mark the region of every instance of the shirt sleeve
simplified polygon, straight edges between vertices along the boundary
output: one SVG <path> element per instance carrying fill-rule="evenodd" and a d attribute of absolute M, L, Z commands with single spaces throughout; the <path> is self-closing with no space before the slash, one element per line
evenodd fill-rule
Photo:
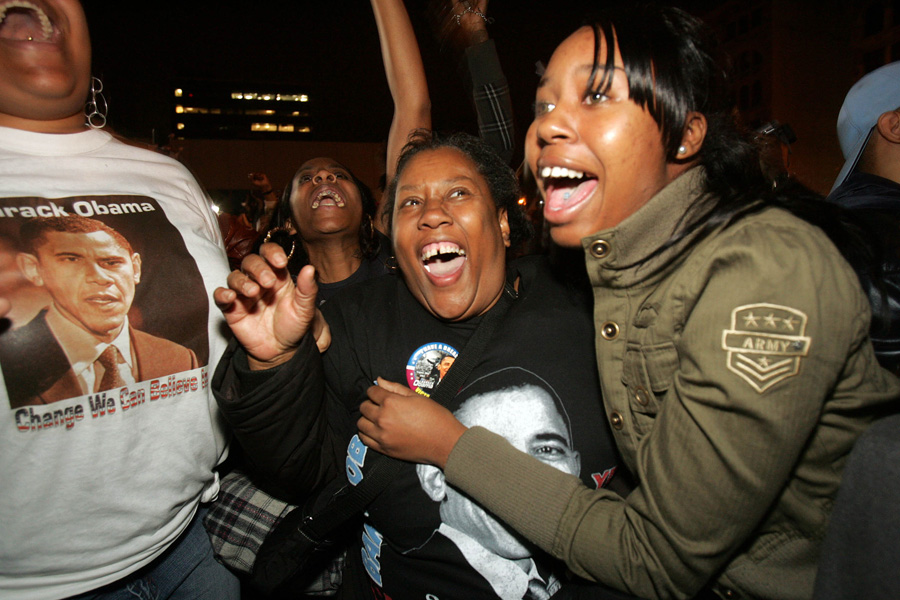
<path fill-rule="evenodd" d="M 633 461 L 639 485 L 625 500 L 605 490 L 593 490 L 517 451 L 499 437 L 474 427 L 461 438 L 446 464 L 447 479 L 553 555 L 563 559 L 575 573 L 646 598 L 690 598 L 737 554 L 801 478 L 813 480 L 820 473 L 808 468 L 809 454 L 823 451 L 817 428 L 846 426 L 847 421 L 823 425 L 826 400 L 841 399 L 835 414 L 861 407 L 854 389 L 864 389 L 874 361 L 867 343 L 868 307 L 852 272 L 823 236 L 761 228 L 743 229 L 738 225 L 709 255 L 682 267 L 683 284 L 655 308 L 679 312 L 677 332 L 672 338 L 674 366 L 656 414 L 639 443 Z M 730 367 L 723 337 L 743 308 L 755 305 L 788 308 L 805 317 L 802 333 L 797 322 L 793 337 L 808 340 L 795 372 L 770 387 L 755 386 Z M 846 448 L 831 447 L 834 457 L 848 451 L 853 437 L 847 436 Z M 820 455 L 822 471 L 835 468 Z M 828 508 L 820 510 L 823 525 Z"/>
<path fill-rule="evenodd" d="M 246 355 L 236 342 L 232 342 L 217 369 L 212 384 L 217 403 L 244 451 L 250 469 L 262 482 L 288 499 L 301 500 L 316 487 L 339 474 L 336 447 L 340 442 L 334 432 L 335 424 L 330 421 L 336 418 L 326 400 L 321 358 L 312 335 L 306 335 L 289 363 L 263 371 L 250 371 Z"/>
<path fill-rule="evenodd" d="M 466 48 L 466 55 L 473 88 L 473 97 L 476 111 L 480 137 L 495 150 L 504 161 L 508 163 L 513 159 L 515 134 L 511 100 L 508 84 L 499 61 L 494 41 L 490 39 Z"/>

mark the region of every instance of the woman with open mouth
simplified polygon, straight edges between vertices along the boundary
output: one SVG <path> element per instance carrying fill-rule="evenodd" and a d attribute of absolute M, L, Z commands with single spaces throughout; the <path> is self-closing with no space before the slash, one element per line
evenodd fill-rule
<path fill-rule="evenodd" d="M 304 265 L 311 264 L 317 268 L 320 301 L 324 302 L 341 288 L 389 272 L 390 240 L 383 234 L 384 222 L 370 189 L 339 161 L 328 157 L 317 157 L 305 161 L 296 172 L 278 204 L 268 227 L 259 240 L 280 243 L 289 256 L 289 271 L 295 276 Z M 388 135 L 385 166 L 387 181 L 392 178 L 398 155 L 411 131 L 431 126 L 430 100 L 422 62 L 414 32 L 404 5 L 396 0 L 372 0 L 371 4 L 380 37 L 386 76 L 394 103 L 394 112 Z"/>
<path fill-rule="evenodd" d="M 85 11 L 78 0 L 0 0 L 0 215 L 4 250 L 0 278 L 9 311 L 0 329 L 0 478 L 3 482 L 0 497 L 0 597 L 9 600 L 25 598 L 191 598 L 199 600 L 235 600 L 241 596 L 238 578 L 216 560 L 201 520 L 220 487 L 216 468 L 227 456 L 227 433 L 205 382 L 228 342 L 223 319 L 211 304 L 212 287 L 229 272 L 217 223 L 206 194 L 184 165 L 167 156 L 125 143 L 101 127 L 107 122 L 101 82 L 91 76 L 91 45 Z"/>
<path fill-rule="evenodd" d="M 221 406 L 258 475 L 275 483 L 288 498 L 303 499 L 319 484 L 336 478 L 356 484 L 368 474 L 372 456 L 355 431 L 361 402 L 377 392 L 402 400 L 434 394 L 440 382 L 452 379 L 457 359 L 472 351 L 466 345 L 484 319 L 506 310 L 460 391 L 445 407 L 466 423 L 488 427 L 537 460 L 596 489 L 613 484 L 617 462 L 599 400 L 588 301 L 582 290 L 554 278 L 542 257 L 533 257 L 507 262 L 505 256 L 531 233 L 518 202 L 518 187 L 513 172 L 481 140 L 462 134 L 443 137 L 423 132 L 413 139 L 398 161 L 397 174 L 387 191 L 391 233 L 400 273 L 370 280 L 334 296 L 316 312 L 313 267 L 303 267 L 294 285 L 286 269 L 286 254 L 272 243 L 263 247 L 261 256 L 250 256 L 214 295 L 240 344 L 221 364 L 213 383 Z M 564 597 L 577 583 L 553 560 L 444 481 L 443 472 L 428 465 L 404 464 L 394 482 L 368 507 L 362 527 L 352 539 L 341 594 L 394 599 Z"/>
<path fill-rule="evenodd" d="M 362 408 L 361 438 L 368 446 L 393 456 L 443 467 L 447 480 L 581 576 L 645 598 L 811 598 L 817 558 L 846 457 L 858 436 L 900 393 L 898 380 L 878 365 L 868 338 L 870 308 L 852 269 L 822 230 L 796 215 L 823 214 L 827 209 L 797 185 L 773 187 L 761 172 L 758 149 L 736 124 L 724 76 L 700 23 L 680 10 L 626 3 L 576 31 L 556 49 L 538 86 L 535 118 L 526 138 L 526 160 L 544 198 L 544 219 L 556 244 L 583 248 L 594 297 L 597 359 L 607 422 L 638 486 L 624 499 L 606 490 L 590 490 L 576 478 L 542 464 L 482 427 L 465 427 L 447 411 L 425 399 L 372 393 Z"/>

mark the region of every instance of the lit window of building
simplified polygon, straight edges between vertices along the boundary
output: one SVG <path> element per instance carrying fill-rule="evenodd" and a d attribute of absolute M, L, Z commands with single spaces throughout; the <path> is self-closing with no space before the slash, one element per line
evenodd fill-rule
<path fill-rule="evenodd" d="M 316 119 L 325 117 L 317 114 L 319 109 L 295 110 L 296 103 L 301 102 L 307 107 L 313 106 L 308 95 L 288 85 L 281 87 L 269 84 L 256 86 L 245 84 L 239 86 L 222 82 L 194 81 L 180 82 L 179 97 L 190 98 L 188 102 L 178 101 L 172 103 L 173 123 L 181 123 L 179 137 L 197 139 L 244 139 L 275 140 L 309 139 L 309 133 L 315 129 L 319 135 L 328 135 L 327 130 L 316 126 Z"/>

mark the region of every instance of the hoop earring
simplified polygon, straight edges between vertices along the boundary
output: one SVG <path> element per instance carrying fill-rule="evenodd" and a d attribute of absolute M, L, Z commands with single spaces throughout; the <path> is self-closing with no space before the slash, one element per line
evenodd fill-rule
<path fill-rule="evenodd" d="M 392 253 L 385 261 L 385 266 L 393 272 L 399 271 L 399 264 L 396 258 Z"/>
<path fill-rule="evenodd" d="M 269 243 L 271 240 L 272 234 L 278 232 L 284 232 L 289 234 L 293 237 L 289 228 L 282 226 L 269 230 L 264 238 L 263 243 Z M 292 238 L 292 246 L 287 258 L 288 262 L 294 254 L 296 247 L 296 240 Z"/>
<path fill-rule="evenodd" d="M 86 124 L 92 129 L 102 129 L 107 123 L 108 104 L 102 93 L 103 89 L 102 81 L 98 78 L 92 76 L 91 81 L 91 97 L 87 102 L 85 106 L 84 111 L 86 118 Z"/>

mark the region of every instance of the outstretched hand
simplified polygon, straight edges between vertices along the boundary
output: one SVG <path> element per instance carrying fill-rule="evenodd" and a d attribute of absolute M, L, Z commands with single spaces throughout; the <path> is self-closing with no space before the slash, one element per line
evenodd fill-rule
<path fill-rule="evenodd" d="M 389 456 L 410 462 L 431 464 L 443 468 L 454 446 L 467 428 L 458 421 L 449 410 L 432 400 L 415 393 L 406 386 L 379 378 L 376 384 L 368 389 L 368 398 L 360 407 L 362 415 L 358 422 L 360 438 L 367 446 Z"/>
<path fill-rule="evenodd" d="M 250 182 L 253 191 L 260 192 L 272 191 L 273 188 L 266 173 L 258 172 L 253 172 L 248 174 L 248 178 Z"/>
<path fill-rule="evenodd" d="M 330 332 L 321 314 L 316 307 L 317 289 L 314 266 L 305 266 L 299 273 L 295 285 L 287 269 L 287 256 L 277 244 L 262 245 L 259 255 L 249 255 L 243 259 L 240 271 L 233 271 L 227 278 L 228 287 L 215 289 L 214 298 L 232 331 L 247 353 L 251 369 L 264 369 L 286 362 L 292 357 L 301 339 L 308 331 L 312 331 L 320 351 L 324 351 L 330 343 Z"/>
<path fill-rule="evenodd" d="M 444 41 L 463 50 L 467 47 L 486 41 L 489 37 L 486 26 L 487 22 L 481 15 L 486 17 L 488 0 L 438 0 L 432 3 L 432 9 L 437 25 L 439 37 Z"/>

